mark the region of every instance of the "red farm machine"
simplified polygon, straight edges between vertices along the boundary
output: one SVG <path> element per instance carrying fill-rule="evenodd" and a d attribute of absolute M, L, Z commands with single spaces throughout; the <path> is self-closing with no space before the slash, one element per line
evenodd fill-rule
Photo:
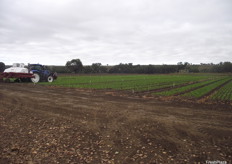
<path fill-rule="evenodd" d="M 0 80 L 6 82 L 10 82 L 11 80 L 12 79 L 17 82 L 30 82 L 36 83 L 42 81 L 53 82 L 56 78 L 57 80 L 57 74 L 56 72 L 52 72 L 46 69 L 46 67 L 40 64 L 28 64 L 28 66 L 26 66 L 22 63 L 14 63 L 13 66 L 7 69 L 5 69 L 3 73 L 0 73 Z"/>

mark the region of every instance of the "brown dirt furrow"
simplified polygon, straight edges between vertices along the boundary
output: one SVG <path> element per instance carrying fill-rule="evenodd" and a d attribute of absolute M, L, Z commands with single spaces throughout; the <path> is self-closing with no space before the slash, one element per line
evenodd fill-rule
<path fill-rule="evenodd" d="M 178 96 L 182 95 L 186 93 L 188 93 L 192 91 L 196 90 L 200 88 L 202 88 L 209 85 L 221 80 L 222 80 L 221 78 L 220 80 L 216 80 L 211 82 L 204 85 L 199 86 L 194 88 L 192 88 L 183 92 L 178 93 L 173 96 Z"/>
<path fill-rule="evenodd" d="M 229 80 L 215 88 L 208 93 L 202 97 L 200 98 L 206 97 L 213 94 L 215 92 L 221 88 L 225 85 L 232 81 L 232 79 Z"/>
<path fill-rule="evenodd" d="M 211 161 L 225 161 L 228 163 L 232 163 L 232 121 L 231 110 L 226 110 L 227 106 L 205 106 L 199 105 L 157 101 L 153 98 L 132 97 L 106 94 L 102 91 L 74 89 L 70 88 L 48 87 L 39 85 L 27 84 L 10 84 L 0 83 L 0 164 L 29 163 L 39 164 L 46 163 L 77 163 L 84 164 L 107 163 L 122 164 L 147 163 L 149 164 L 160 163 L 170 164 L 175 163 L 206 163 L 206 160 Z"/>
<path fill-rule="evenodd" d="M 159 92 L 166 91 L 177 88 L 183 87 L 189 85 L 198 83 L 210 80 L 211 79 L 205 79 L 207 80 L 193 81 L 177 85 L 167 87 L 155 89 L 152 89 L 148 91 L 141 91 L 135 93 L 142 95 L 140 94 L 144 94 L 154 92 Z"/>
<path fill-rule="evenodd" d="M 229 79 L 229 80 L 225 82 L 217 87 L 211 90 L 211 91 L 204 95 L 200 98 L 199 97 L 199 101 L 205 101 L 212 95 L 225 85 L 232 81 L 232 79 Z M 229 102 L 228 103 L 229 105 Z"/>

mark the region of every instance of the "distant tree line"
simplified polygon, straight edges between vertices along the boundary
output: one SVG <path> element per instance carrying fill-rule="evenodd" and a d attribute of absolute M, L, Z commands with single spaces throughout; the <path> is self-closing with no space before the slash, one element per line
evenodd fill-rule
<path fill-rule="evenodd" d="M 60 73 L 80 73 L 85 74 L 104 73 L 108 73 L 115 74 L 113 73 L 138 74 L 157 74 L 178 73 L 232 73 L 232 63 L 230 62 L 221 62 L 217 64 L 209 63 L 202 63 L 198 65 L 194 65 L 190 63 L 186 62 L 179 62 L 175 65 L 165 65 L 167 64 L 159 65 L 134 65 L 131 63 L 124 63 L 126 64 L 121 63 L 117 65 L 112 66 L 106 65 L 108 66 L 104 66 L 100 63 L 93 63 L 92 65 L 86 66 L 83 65 L 80 59 L 72 59 L 71 61 L 67 61 L 65 66 L 48 66 L 48 68 L 52 71 L 54 71 Z M 5 65 L 3 62 L 0 62 L 0 72 L 3 72 L 5 68 L 10 67 Z"/>
<path fill-rule="evenodd" d="M 230 72 L 231 74 L 232 70 L 232 63 L 230 62 L 223 62 L 225 63 L 221 62 L 219 64 L 215 65 L 213 65 L 213 67 L 211 71 L 212 72 L 222 73 L 226 72 Z"/>
<path fill-rule="evenodd" d="M 93 63 L 92 65 L 84 66 L 80 60 L 75 61 L 75 58 L 73 62 L 66 62 L 66 66 L 49 66 L 49 68 L 53 71 L 60 73 L 80 73 L 85 74 L 104 73 L 108 73 L 115 74 L 113 73 L 138 74 L 157 74 L 178 73 L 232 73 L 232 63 L 230 62 L 221 62 L 217 64 L 209 63 L 203 63 L 196 65 L 186 62 L 179 62 L 175 65 L 164 65 L 166 64 L 160 65 L 134 65 L 131 63 L 121 63 L 117 65 L 112 66 L 106 65 L 108 66 L 104 66 L 100 63 Z"/>
<path fill-rule="evenodd" d="M 198 65 L 194 65 L 190 63 L 186 62 L 179 62 L 175 65 L 165 65 L 167 64 L 159 65 L 134 65 L 131 63 L 124 63 L 126 64 L 121 63 L 117 65 L 111 66 L 104 66 L 100 63 L 93 63 L 92 65 L 88 66 L 83 66 L 82 62 L 78 59 L 74 59 L 72 60 L 67 62 L 66 65 L 66 70 L 67 68 L 70 72 L 77 73 L 83 73 L 87 74 L 94 73 L 115 73 L 136 74 L 156 74 L 177 73 L 198 73 L 200 72 L 205 73 L 203 72 L 212 73 L 232 73 L 232 63 L 230 62 L 222 62 L 218 64 L 208 63 L 202 63 Z"/>

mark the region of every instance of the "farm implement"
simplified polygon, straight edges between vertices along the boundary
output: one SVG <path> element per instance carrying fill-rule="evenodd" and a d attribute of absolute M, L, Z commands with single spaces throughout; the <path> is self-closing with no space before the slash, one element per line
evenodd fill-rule
<path fill-rule="evenodd" d="M 4 72 L 0 74 L 0 81 L 9 82 L 11 81 L 11 79 L 15 81 L 16 82 L 30 82 L 36 83 L 42 81 L 53 82 L 56 78 L 57 80 L 57 74 L 56 72 L 52 72 L 46 69 L 46 67 L 40 64 L 28 64 L 28 66 L 26 66 L 22 63 L 14 63 L 12 67 L 9 68 L 4 70 Z"/>

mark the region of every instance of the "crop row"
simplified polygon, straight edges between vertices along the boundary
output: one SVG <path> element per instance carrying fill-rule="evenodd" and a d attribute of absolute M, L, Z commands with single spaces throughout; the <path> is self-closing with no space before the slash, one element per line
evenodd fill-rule
<path fill-rule="evenodd" d="M 212 100 L 217 100 L 228 101 L 232 101 L 232 81 L 230 81 L 230 82 L 223 86 L 223 87 L 210 97 Z"/>
<path fill-rule="evenodd" d="M 67 87 L 83 88 L 96 89 L 107 89 L 122 90 L 126 90 L 134 92 L 155 92 L 151 94 L 158 95 L 171 96 L 175 95 L 179 95 L 183 97 L 192 98 L 200 98 L 205 95 L 207 95 L 216 89 L 220 89 L 216 93 L 209 97 L 214 100 L 227 100 L 231 101 L 232 97 L 232 82 L 229 83 L 223 86 L 226 82 L 232 79 L 232 78 L 224 75 L 212 74 L 190 74 L 186 75 L 174 74 L 169 75 L 105 75 L 101 76 L 97 75 L 93 76 L 62 76 L 52 83 L 41 83 L 47 85 L 51 85 Z M 217 87 L 222 86 L 221 88 Z"/>
<path fill-rule="evenodd" d="M 213 90 L 226 82 L 232 78 L 225 78 L 216 82 L 201 88 L 199 88 L 190 92 L 186 93 L 182 95 L 180 96 L 182 96 L 190 98 L 199 98 L 209 93 Z"/>
<path fill-rule="evenodd" d="M 166 91 L 160 92 L 156 92 L 152 94 L 156 95 L 169 96 L 171 96 L 179 94 L 190 91 L 190 90 L 194 90 L 196 88 L 202 87 L 208 84 L 213 83 L 217 81 L 217 79 L 215 80 L 216 79 L 212 80 L 203 81 L 191 84 L 178 88 L 171 89 Z"/>
<path fill-rule="evenodd" d="M 55 85 L 68 87 L 83 88 L 105 89 L 127 90 L 142 91 L 147 91 L 162 88 L 180 85 L 187 83 L 215 78 L 222 78 L 220 77 L 215 77 L 211 75 L 201 76 L 203 75 L 197 75 L 193 76 L 187 75 L 120 75 L 122 76 L 116 75 L 108 75 L 110 76 L 104 75 L 106 76 L 67 76 L 59 77 L 59 79 L 53 83 L 51 84 L 46 83 L 46 84 L 51 85 Z"/>

